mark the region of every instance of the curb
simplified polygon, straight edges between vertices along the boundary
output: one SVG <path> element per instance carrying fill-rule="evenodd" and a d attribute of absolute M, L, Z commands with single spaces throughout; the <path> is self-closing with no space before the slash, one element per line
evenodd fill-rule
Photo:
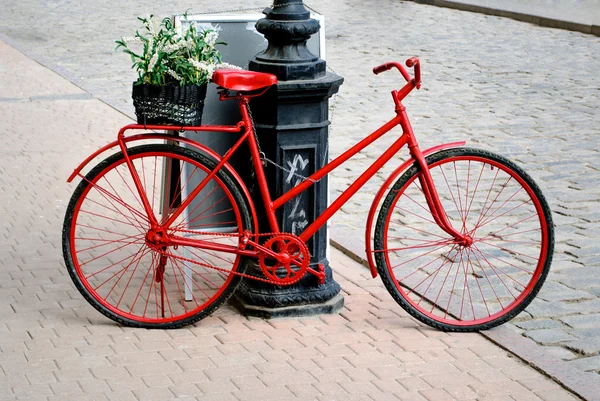
<path fill-rule="evenodd" d="M 493 8 L 471 4 L 468 4 L 457 1 L 443 0 L 409 0 L 416 3 L 472 12 L 488 15 L 503 17 L 513 19 L 518 21 L 531 23 L 540 26 L 544 27 L 562 29 L 572 31 L 580 32 L 597 36 L 600 36 L 600 26 L 584 24 L 551 18 L 538 16 L 531 14 Z"/>
<path fill-rule="evenodd" d="M 542 373 L 573 393 L 585 400 L 592 401 L 600 401 L 600 375 L 588 372 L 584 372 L 571 366 L 567 362 L 552 355 L 541 345 L 504 326 L 500 326 L 490 330 L 479 332 L 485 338 L 517 357 L 530 366 Z M 341 230 L 330 227 L 330 241 L 332 246 L 339 250 L 347 256 L 368 268 L 368 263 L 364 256 L 358 256 L 364 253 L 364 240 L 342 235 Z"/>

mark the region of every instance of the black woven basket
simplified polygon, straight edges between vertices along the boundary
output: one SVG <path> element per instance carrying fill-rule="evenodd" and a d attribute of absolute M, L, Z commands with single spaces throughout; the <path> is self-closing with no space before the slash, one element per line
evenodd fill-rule
<path fill-rule="evenodd" d="M 138 124 L 151 125 L 197 126 L 201 124 L 201 120 L 207 88 L 207 84 L 182 86 L 167 85 L 161 86 L 142 84 L 133 86 L 132 96 Z"/>

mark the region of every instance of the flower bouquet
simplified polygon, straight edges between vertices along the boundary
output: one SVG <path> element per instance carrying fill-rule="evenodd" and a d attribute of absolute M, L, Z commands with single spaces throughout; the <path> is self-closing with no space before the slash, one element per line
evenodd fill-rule
<path fill-rule="evenodd" d="M 132 68 L 138 71 L 138 78 L 133 84 L 132 96 L 138 124 L 150 125 L 152 124 L 186 126 L 200 125 L 207 85 L 215 69 L 220 67 L 237 68 L 230 65 L 221 63 L 221 55 L 215 47 L 226 43 L 217 41 L 218 33 L 213 29 L 199 30 L 193 21 L 179 33 L 175 28 L 171 19 L 166 17 L 159 22 L 151 15 L 147 18 L 137 17 L 143 24 L 133 37 L 116 40 L 117 46 L 130 56 L 133 63 Z"/>

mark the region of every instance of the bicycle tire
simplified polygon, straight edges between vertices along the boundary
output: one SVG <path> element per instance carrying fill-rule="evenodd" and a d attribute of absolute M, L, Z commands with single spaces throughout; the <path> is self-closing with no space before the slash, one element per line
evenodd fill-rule
<path fill-rule="evenodd" d="M 473 236 L 473 245 L 466 246 L 459 245 L 433 221 L 419 182 L 420 168 L 415 164 L 402 174 L 387 194 L 379 213 L 374 236 L 374 249 L 377 268 L 387 289 L 399 305 L 415 318 L 428 325 L 444 331 L 466 332 L 490 329 L 511 319 L 522 311 L 536 296 L 548 274 L 552 259 L 554 243 L 553 223 L 549 206 L 541 191 L 530 176 L 518 166 L 504 157 L 483 150 L 467 148 L 452 148 L 427 156 L 426 161 L 447 216 L 455 229 Z"/>
<path fill-rule="evenodd" d="M 74 192 L 67 208 L 63 229 L 63 254 L 68 272 L 77 289 L 92 306 L 108 318 L 129 327 L 172 329 L 192 324 L 209 315 L 232 295 L 242 279 L 238 274 L 246 271 L 246 259 L 238 255 L 184 246 L 153 248 L 146 238 L 150 224 L 126 164 L 124 155 L 120 152 L 110 156 L 96 166 L 83 178 Z M 191 149 L 169 144 L 151 144 L 130 148 L 128 152 L 142 182 L 148 201 L 158 218 L 164 222 L 178 204 L 186 198 L 196 180 L 200 180 L 217 166 L 213 160 Z M 254 231 L 247 202 L 236 182 L 225 169 L 220 169 L 194 201 L 167 231 L 182 236 L 197 237 L 216 243 L 231 243 L 236 246 L 240 234 L 246 230 Z M 192 263 L 187 259 L 199 261 L 201 265 Z M 160 187 L 170 188 L 166 194 Z"/>

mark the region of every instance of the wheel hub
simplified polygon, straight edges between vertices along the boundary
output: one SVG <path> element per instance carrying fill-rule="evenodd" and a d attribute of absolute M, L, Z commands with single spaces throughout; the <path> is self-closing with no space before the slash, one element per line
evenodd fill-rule
<path fill-rule="evenodd" d="M 456 240 L 456 243 L 461 246 L 466 248 L 470 248 L 474 242 L 474 240 L 471 236 L 467 235 L 463 235 L 463 237 L 459 239 Z"/>
<path fill-rule="evenodd" d="M 164 229 L 160 228 L 151 228 L 148 232 L 145 237 L 146 244 L 153 250 L 161 250 L 167 245 L 168 241 L 168 235 Z"/>

